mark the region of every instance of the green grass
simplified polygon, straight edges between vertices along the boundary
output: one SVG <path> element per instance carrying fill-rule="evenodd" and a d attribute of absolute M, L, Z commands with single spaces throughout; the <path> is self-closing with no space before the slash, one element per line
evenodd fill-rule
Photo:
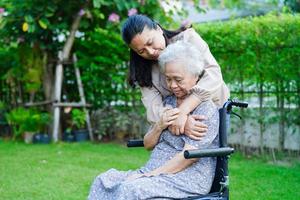
<path fill-rule="evenodd" d="M 121 145 L 115 144 L 92 144 L 88 143 L 80 144 L 66 144 L 66 143 L 46 145 L 27 145 L 22 143 L 4 142 L 0 142 L 0 200 L 51 200 L 69 199 L 72 200 L 86 199 L 91 184 L 95 176 L 104 171 L 110 168 L 115 168 L 121 170 L 135 169 L 143 165 L 149 156 L 149 153 L 141 148 L 135 148 L 129 149 Z M 232 199 L 291 199 L 299 200 L 300 194 L 300 164 L 295 164 L 289 167 L 277 166 L 265 163 L 259 159 L 248 160 L 236 154 L 230 160 L 230 190 Z"/>

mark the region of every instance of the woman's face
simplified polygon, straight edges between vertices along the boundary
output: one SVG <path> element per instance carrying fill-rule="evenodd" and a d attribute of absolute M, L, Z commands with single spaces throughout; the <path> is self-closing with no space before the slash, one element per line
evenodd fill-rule
<path fill-rule="evenodd" d="M 198 77 L 192 74 L 185 69 L 184 64 L 183 62 L 175 61 L 166 64 L 165 69 L 165 73 L 167 85 L 168 87 L 177 98 L 183 98 L 187 95 L 189 90 L 194 86 L 196 85 L 198 78 Z"/>
<path fill-rule="evenodd" d="M 129 47 L 142 57 L 148 60 L 157 60 L 162 50 L 165 49 L 166 45 L 165 38 L 164 38 L 162 29 L 158 26 L 157 29 L 149 29 L 146 25 L 145 27 L 141 33 L 134 36 L 130 44 L 129 43 Z"/>

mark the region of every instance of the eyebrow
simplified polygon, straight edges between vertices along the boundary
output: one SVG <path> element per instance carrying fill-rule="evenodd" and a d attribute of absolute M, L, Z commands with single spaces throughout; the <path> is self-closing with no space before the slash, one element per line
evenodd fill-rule
<path fill-rule="evenodd" d="M 180 79 L 182 79 L 182 77 L 178 76 L 170 76 L 172 77 L 168 76 L 164 76 L 167 78 Z"/>

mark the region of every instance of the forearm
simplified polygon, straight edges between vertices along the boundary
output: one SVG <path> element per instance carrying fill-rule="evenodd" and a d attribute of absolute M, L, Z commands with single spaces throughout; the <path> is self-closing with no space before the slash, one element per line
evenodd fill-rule
<path fill-rule="evenodd" d="M 148 133 L 147 131 L 147 133 L 144 137 L 144 147 L 148 150 L 152 150 L 154 147 L 158 142 L 161 134 L 163 130 L 159 127 L 157 123 L 156 123 Z"/>
<path fill-rule="evenodd" d="M 198 98 L 194 95 L 191 95 L 187 97 L 181 104 L 178 108 L 180 109 L 180 113 L 186 115 L 187 115 L 197 107 L 200 103 L 200 99 Z"/>
<path fill-rule="evenodd" d="M 154 175 L 155 176 L 161 174 L 174 174 L 178 172 L 182 171 L 191 165 L 199 159 L 185 159 L 183 154 L 184 150 L 183 151 L 177 154 L 171 159 L 168 161 L 162 166 L 150 172 L 150 175 Z"/>

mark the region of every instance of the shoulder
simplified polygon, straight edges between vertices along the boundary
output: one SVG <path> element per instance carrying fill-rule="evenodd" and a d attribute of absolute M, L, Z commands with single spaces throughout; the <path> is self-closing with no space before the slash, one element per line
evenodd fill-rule
<path fill-rule="evenodd" d="M 192 38 L 195 37 L 199 37 L 201 38 L 199 34 L 196 32 L 194 28 L 188 28 L 170 39 L 171 43 L 181 40 L 188 41 Z"/>
<path fill-rule="evenodd" d="M 215 104 L 212 100 L 209 100 L 205 101 L 198 105 L 192 113 L 193 114 L 204 115 L 208 118 L 210 118 L 214 116 L 218 113 L 218 109 L 216 105 Z"/>
<path fill-rule="evenodd" d="M 205 50 L 208 46 L 207 44 L 195 30 L 196 29 L 190 28 L 189 28 L 182 32 L 170 39 L 170 43 L 173 43 L 177 41 L 182 41 L 182 40 L 186 42 L 190 43 L 196 46 L 201 52 Z"/>

